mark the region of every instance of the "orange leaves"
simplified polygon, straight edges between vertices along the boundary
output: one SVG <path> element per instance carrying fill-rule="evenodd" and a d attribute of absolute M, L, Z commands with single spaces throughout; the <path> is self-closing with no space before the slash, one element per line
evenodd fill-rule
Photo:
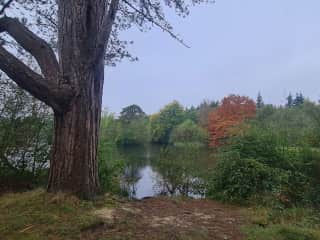
<path fill-rule="evenodd" d="M 234 95 L 230 95 L 223 99 L 221 105 L 209 114 L 209 122 L 210 146 L 216 147 L 222 144 L 224 139 L 226 139 L 236 134 L 238 130 L 235 127 L 240 125 L 244 120 L 254 117 L 256 113 L 256 105 L 254 101 L 247 97 L 243 96 Z"/>

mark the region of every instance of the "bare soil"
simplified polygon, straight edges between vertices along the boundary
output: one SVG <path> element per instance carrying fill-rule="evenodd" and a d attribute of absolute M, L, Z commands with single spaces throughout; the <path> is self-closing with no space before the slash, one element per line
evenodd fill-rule
<path fill-rule="evenodd" d="M 82 234 L 82 239 L 118 239 L 132 240 L 130 239 L 143 240 L 187 240 L 191 239 L 198 240 L 202 239 L 219 240 L 244 240 L 244 235 L 240 230 L 241 226 L 245 223 L 245 219 L 240 208 L 208 200 L 183 199 L 179 198 L 153 198 L 136 201 L 132 201 L 120 204 L 118 207 L 112 210 L 105 208 L 96 211 L 95 213 L 103 219 L 103 223 L 96 227 L 89 229 Z"/>

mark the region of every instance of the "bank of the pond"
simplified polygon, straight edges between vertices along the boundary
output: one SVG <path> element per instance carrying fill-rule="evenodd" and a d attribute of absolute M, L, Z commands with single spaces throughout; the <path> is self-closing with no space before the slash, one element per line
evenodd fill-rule
<path fill-rule="evenodd" d="M 42 189 L 21 193 L 5 194 L 0 197 L 0 239 L 25 240 L 40 240 L 44 239 L 65 240 L 73 239 L 100 240 L 120 239 L 133 240 L 151 239 L 155 240 L 170 239 L 184 239 L 207 240 L 211 239 L 224 240 L 228 239 L 237 240 L 253 239 L 270 240 L 313 240 L 320 239 L 319 224 L 316 213 L 309 209 L 295 209 L 279 211 L 267 209 L 250 208 L 224 204 L 210 200 L 185 198 L 181 197 L 166 197 L 148 198 L 140 200 L 129 200 L 109 195 L 101 196 L 94 202 L 83 201 L 71 196 L 63 194 L 48 194 Z"/>
<path fill-rule="evenodd" d="M 199 200 L 184 198 L 170 198 L 164 197 L 139 200 L 129 200 L 108 196 L 102 197 L 95 202 L 82 201 L 72 196 L 61 194 L 56 195 L 47 193 L 42 189 L 29 192 L 3 195 L 0 199 L 0 233 L 1 239 L 30 239 L 34 240 L 47 239 L 160 239 L 214 239 L 245 239 L 241 231 L 241 226 L 245 221 L 240 208 L 222 204 L 208 200 Z"/>

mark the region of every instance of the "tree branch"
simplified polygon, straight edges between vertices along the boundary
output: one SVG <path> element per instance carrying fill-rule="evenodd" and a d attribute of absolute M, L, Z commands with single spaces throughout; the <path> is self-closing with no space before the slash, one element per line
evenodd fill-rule
<path fill-rule="evenodd" d="M 139 14 L 144 18 L 150 22 L 158 27 L 165 32 L 167 32 L 171 37 L 179 42 L 179 43 L 188 48 L 190 48 L 191 47 L 186 44 L 185 44 L 183 40 L 175 34 L 169 29 L 164 26 L 163 26 L 157 22 L 151 17 L 147 15 L 141 11 L 136 7 L 132 4 L 126 0 L 121 0 L 126 4 L 132 9 Z"/>
<path fill-rule="evenodd" d="M 112 29 L 112 27 L 114 23 L 116 15 L 119 5 L 119 0 L 111 0 L 111 2 L 102 21 L 101 26 L 101 31 L 100 35 L 98 39 L 97 47 L 98 59 L 100 58 L 100 54 L 104 55 L 106 50 L 106 47 L 109 41 Z"/>
<path fill-rule="evenodd" d="M 2 15 L 5 11 L 6 9 L 10 7 L 10 4 L 15 0 L 8 0 L 3 6 L 0 11 L 0 15 Z"/>
<path fill-rule="evenodd" d="M 26 65 L 5 49 L 4 47 L 0 46 L 0 69 L 5 72 L 8 76 L 10 78 L 19 86 L 30 93 L 32 95 L 45 103 L 53 108 L 57 112 L 63 112 L 69 103 L 73 93 L 72 89 L 68 86 L 59 87 L 55 82 L 50 82 L 46 81 L 42 76 L 38 74 L 33 71 Z"/>
<path fill-rule="evenodd" d="M 21 23 L 16 19 L 11 18 L 5 16 L 0 19 L 0 32 L 6 32 L 12 37 L 27 51 L 36 59 L 40 67 L 42 73 L 47 81 L 58 81 L 58 73 L 59 71 L 58 62 L 54 53 L 54 52 L 47 42 L 37 36 Z"/>

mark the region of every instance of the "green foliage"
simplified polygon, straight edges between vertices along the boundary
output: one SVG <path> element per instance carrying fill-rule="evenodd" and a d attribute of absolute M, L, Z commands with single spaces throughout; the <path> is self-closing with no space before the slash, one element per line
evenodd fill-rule
<path fill-rule="evenodd" d="M 265 130 L 270 132 L 277 137 L 276 141 L 279 146 L 288 146 L 292 147 L 299 146 L 305 146 L 318 147 L 320 142 L 320 110 L 319 105 L 317 105 L 308 101 L 304 101 L 303 105 L 299 107 L 289 108 L 279 107 L 281 108 L 276 108 L 271 105 L 267 105 L 259 110 L 258 108 L 256 123 L 261 128 Z"/>
<path fill-rule="evenodd" d="M 318 186 L 320 182 L 319 178 L 320 170 L 320 155 L 318 149 L 313 148 L 319 146 L 319 137 L 320 127 L 319 122 L 320 110 L 318 105 L 304 100 L 303 96 L 297 95 L 301 100 L 298 107 L 284 108 L 277 108 L 272 115 L 265 119 L 255 123 L 256 134 L 248 133 L 249 136 L 254 135 L 254 140 L 250 143 L 246 142 L 244 147 L 253 149 L 258 154 L 251 156 L 261 161 L 260 156 L 266 155 L 264 153 L 271 154 L 269 158 L 273 161 L 263 161 L 273 168 L 280 168 L 288 171 L 289 177 L 282 190 L 282 195 L 286 197 L 291 204 L 319 204 L 319 194 L 320 190 Z M 267 147 L 260 146 L 260 142 L 265 138 L 267 132 L 273 140 L 266 142 Z M 243 138 L 244 141 L 248 136 Z"/>
<path fill-rule="evenodd" d="M 175 101 L 171 103 L 162 108 L 159 113 L 152 116 L 151 117 L 151 138 L 152 142 L 157 143 L 167 144 L 169 141 L 170 135 L 172 130 L 177 126 L 184 121 L 184 110 L 182 106 L 176 101 Z"/>
<path fill-rule="evenodd" d="M 0 134 L 0 191 L 5 190 L 31 188 L 38 184 L 43 183 L 46 173 L 45 169 L 47 168 L 49 160 L 49 154 L 52 142 L 52 127 L 53 123 L 51 111 L 43 104 L 36 100 L 24 91 L 8 80 L 0 79 Z"/>
<path fill-rule="evenodd" d="M 207 195 L 212 198 L 215 198 L 226 201 L 240 201 L 247 200 L 254 195 L 259 194 L 278 191 L 281 186 L 282 179 L 287 177 L 285 173 L 279 170 L 274 169 L 260 162 L 253 159 L 241 159 L 237 153 L 227 153 L 218 162 L 210 179 L 208 185 L 208 190 Z"/>
<path fill-rule="evenodd" d="M 287 184 L 287 188 L 284 190 L 284 194 L 294 203 L 303 203 L 307 204 L 320 205 L 320 157 L 320 153 L 318 149 L 313 149 L 307 147 L 301 148 L 295 151 L 294 159 L 292 157 L 292 167 L 291 167 L 289 180 Z"/>
<path fill-rule="evenodd" d="M 263 192 L 268 192 L 278 201 L 285 206 L 300 205 L 319 204 L 319 197 L 320 152 L 307 146 L 291 139 L 293 135 L 273 125 L 261 124 L 261 122 L 251 122 L 249 127 L 244 130 L 241 135 L 234 137 L 226 148 L 221 150 L 219 154 L 221 159 L 218 163 L 217 167 L 213 173 L 213 184 L 210 183 L 211 192 L 217 197 L 223 198 L 225 200 L 248 200 L 250 197 Z M 258 179 L 253 186 L 249 183 L 258 177 Z M 264 175 L 264 168 L 271 176 Z M 296 115 L 296 109 L 289 109 L 290 113 L 294 110 Z M 247 194 L 243 194 L 247 188 L 249 188 Z M 298 127 L 294 129 L 298 132 Z M 267 178 L 267 182 L 262 180 Z M 269 180 L 269 189 L 267 186 Z M 248 169 L 255 169 L 251 171 Z M 230 174 L 229 176 L 223 174 Z M 276 124 L 281 125 L 281 123 Z"/>
<path fill-rule="evenodd" d="M 273 132 L 267 129 L 264 129 L 257 126 L 252 122 L 250 126 L 246 129 L 242 135 L 238 135 L 231 139 L 230 145 L 228 146 L 227 151 L 235 152 L 239 153 L 240 158 L 244 158 L 257 159 L 261 162 L 267 164 L 279 164 L 280 153 L 278 148 L 277 139 Z"/>
<path fill-rule="evenodd" d="M 120 177 L 122 172 L 124 168 L 124 164 L 121 158 L 116 145 L 116 141 L 118 133 L 117 131 L 118 125 L 113 115 L 106 112 L 104 112 L 101 119 L 99 146 L 98 149 L 98 162 L 99 178 L 102 192 L 120 193 Z"/>
<path fill-rule="evenodd" d="M 117 144 L 120 145 L 142 145 L 147 143 L 150 141 L 150 137 L 149 122 L 147 118 L 142 118 L 138 119 L 134 119 L 128 122 L 122 122 L 121 120 L 120 124 L 119 135 L 117 139 Z"/>
<path fill-rule="evenodd" d="M 129 145 L 140 145 L 148 143 L 150 140 L 149 119 L 143 111 L 138 105 L 131 105 L 124 108 L 120 114 L 119 121 L 118 135 L 116 140 L 117 144 L 122 146 Z"/>
<path fill-rule="evenodd" d="M 313 133 L 309 135 L 307 140 L 310 144 L 311 146 L 316 147 L 320 147 L 320 105 L 309 101 L 304 101 L 302 108 L 303 111 L 306 116 L 312 119 L 313 123 L 312 127 L 311 125 L 312 132 Z"/>
<path fill-rule="evenodd" d="M 320 226 L 320 215 L 318 209 L 306 208 L 290 208 L 281 210 L 272 208 L 264 208 L 258 207 L 250 210 L 249 214 L 250 224 L 244 228 L 248 239 L 253 240 L 259 239 L 264 240 L 314 240 L 320 238 L 320 231 L 318 230 Z"/>
<path fill-rule="evenodd" d="M 270 117 L 264 122 L 270 129 L 274 134 L 277 134 L 278 138 L 278 144 L 281 146 L 292 146 L 290 147 L 309 145 L 309 136 L 312 136 L 315 129 L 315 121 L 310 116 L 305 114 L 304 108 L 280 108 Z"/>
<path fill-rule="evenodd" d="M 196 125 L 193 121 L 188 119 L 189 120 L 186 120 L 175 128 L 172 131 L 170 138 L 170 142 L 177 145 L 178 144 L 184 144 L 191 143 L 195 144 L 204 145 L 206 144 L 207 136 L 206 132 L 200 127 Z"/>
<path fill-rule="evenodd" d="M 195 123 L 197 123 L 199 118 L 199 112 L 197 108 L 193 106 L 189 107 L 191 108 L 186 108 L 185 110 L 185 114 L 184 118 L 187 119 L 188 119 L 194 122 Z"/>
<path fill-rule="evenodd" d="M 146 117 L 146 115 L 141 108 L 141 107 L 135 104 L 128 106 L 122 109 L 119 119 L 123 122 L 129 122 L 133 120 L 142 119 Z"/>
<path fill-rule="evenodd" d="M 257 109 L 257 114 L 256 119 L 261 122 L 263 122 L 271 116 L 273 116 L 271 115 L 277 111 L 276 107 L 272 106 L 274 105 L 269 104 L 265 104 L 263 107 Z"/>

